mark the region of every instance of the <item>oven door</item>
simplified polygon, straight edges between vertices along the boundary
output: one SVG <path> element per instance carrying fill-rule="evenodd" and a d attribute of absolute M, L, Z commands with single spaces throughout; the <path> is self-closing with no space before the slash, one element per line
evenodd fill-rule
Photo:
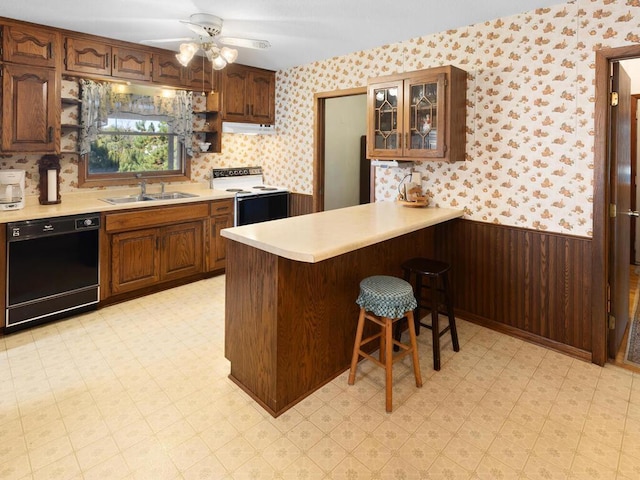
<path fill-rule="evenodd" d="M 234 226 L 241 226 L 266 221 L 289 217 L 289 192 L 276 192 L 253 195 L 236 196 L 235 203 L 235 217 Z"/>

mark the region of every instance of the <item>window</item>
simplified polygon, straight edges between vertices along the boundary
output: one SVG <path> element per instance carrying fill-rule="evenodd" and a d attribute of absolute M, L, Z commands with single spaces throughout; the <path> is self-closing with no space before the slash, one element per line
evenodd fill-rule
<path fill-rule="evenodd" d="M 79 168 L 79 186 L 123 185 L 137 183 L 140 178 L 176 181 L 189 179 L 189 163 L 191 151 L 192 115 L 191 92 L 167 90 L 155 87 L 101 83 L 81 79 L 82 97 L 82 126 L 80 142 L 82 156 Z"/>

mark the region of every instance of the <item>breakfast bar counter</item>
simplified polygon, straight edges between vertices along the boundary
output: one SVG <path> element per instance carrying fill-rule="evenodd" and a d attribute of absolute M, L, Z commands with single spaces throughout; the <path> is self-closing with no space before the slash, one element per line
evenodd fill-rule
<path fill-rule="evenodd" d="M 463 216 L 463 210 L 432 208 L 406 208 L 392 201 L 368 204 L 222 230 L 222 236 L 227 238 L 225 329 L 225 356 L 231 363 L 230 378 L 273 415 L 277 416 L 349 368 L 359 309 L 355 303 L 361 279 L 376 274 L 401 275 L 400 263 L 410 257 L 433 255 L 434 225 Z"/>

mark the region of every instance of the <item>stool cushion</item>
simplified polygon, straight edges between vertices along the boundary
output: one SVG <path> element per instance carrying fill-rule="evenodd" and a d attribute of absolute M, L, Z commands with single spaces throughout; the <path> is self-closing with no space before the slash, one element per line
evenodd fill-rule
<path fill-rule="evenodd" d="M 360 307 L 378 316 L 397 319 L 403 317 L 407 311 L 411 311 L 416 308 L 417 302 L 414 296 L 412 287 L 408 282 L 396 277 L 379 275 L 381 276 L 375 276 L 367 277 L 360 282 L 360 292 L 356 302 Z"/>

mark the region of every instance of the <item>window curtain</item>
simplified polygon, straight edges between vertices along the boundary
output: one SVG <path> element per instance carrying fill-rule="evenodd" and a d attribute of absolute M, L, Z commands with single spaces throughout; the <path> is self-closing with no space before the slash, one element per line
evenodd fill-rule
<path fill-rule="evenodd" d="M 188 155 L 193 155 L 191 138 L 193 130 L 192 91 L 175 90 L 175 95 L 170 97 L 143 95 L 132 93 L 122 93 L 114 91 L 113 84 L 96 82 L 90 80 L 80 79 L 82 105 L 81 112 L 80 151 L 82 155 L 90 152 L 91 144 L 97 137 L 103 127 L 107 125 L 109 116 L 120 114 L 129 114 L 145 116 L 166 121 L 169 126 L 171 132 L 178 135 L 179 142 L 185 146 Z"/>

